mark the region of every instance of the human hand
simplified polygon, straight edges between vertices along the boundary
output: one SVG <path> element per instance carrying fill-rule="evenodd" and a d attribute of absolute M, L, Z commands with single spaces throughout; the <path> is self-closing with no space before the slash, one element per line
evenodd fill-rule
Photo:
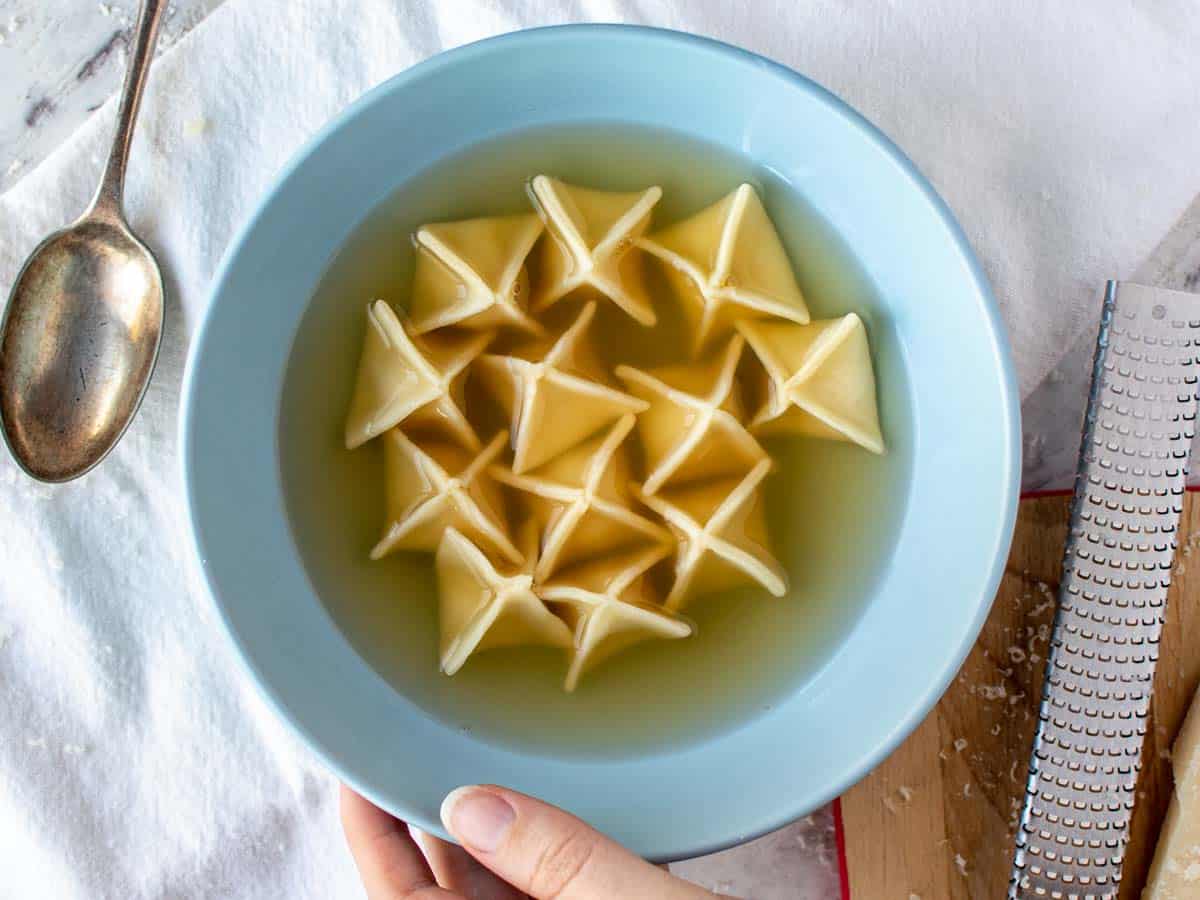
<path fill-rule="evenodd" d="M 446 829 L 463 845 L 457 846 L 410 828 L 343 785 L 341 793 L 341 815 L 346 838 L 370 900 L 630 900 L 712 900 L 716 895 L 675 877 L 640 858 L 567 813 L 525 795 L 496 786 L 463 787 L 449 794 L 442 805 L 441 816 Z"/>

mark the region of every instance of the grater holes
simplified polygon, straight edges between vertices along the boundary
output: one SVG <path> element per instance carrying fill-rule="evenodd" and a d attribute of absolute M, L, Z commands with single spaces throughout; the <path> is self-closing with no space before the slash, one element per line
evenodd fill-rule
<path fill-rule="evenodd" d="M 1183 303 L 1163 302 L 1157 319 L 1152 305 L 1138 289 L 1131 304 L 1113 284 L 1102 307 L 1100 347 L 1070 531 L 1055 632 L 1050 643 L 1045 697 L 1038 716 L 1037 752 L 1030 763 L 1030 787 L 1017 836 L 1010 900 L 1036 896 L 1076 900 L 1114 898 L 1132 805 L 1163 612 L 1189 448 L 1185 445 L 1195 431 L 1198 378 L 1195 334 L 1200 321 L 1181 314 Z"/>

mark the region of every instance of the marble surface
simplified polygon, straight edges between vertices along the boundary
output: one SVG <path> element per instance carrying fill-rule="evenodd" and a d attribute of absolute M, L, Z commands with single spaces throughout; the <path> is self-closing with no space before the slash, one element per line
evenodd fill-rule
<path fill-rule="evenodd" d="M 137 0 L 0 0 L 0 82 L 6 86 L 0 93 L 0 192 L 41 160 L 82 123 L 89 113 L 119 87 L 124 70 L 126 42 L 137 12 Z M 222 0 L 172 0 L 165 13 L 158 50 L 163 52 L 222 2 Z"/>
<path fill-rule="evenodd" d="M 0 95 L 0 192 L 45 157 L 118 87 L 124 70 L 126 40 L 136 12 L 136 0 L 0 0 L 0 79 L 7 87 Z M 721 892 L 767 900 L 813 900 L 838 896 L 832 818 L 827 809 L 752 844 L 673 867 L 685 876 Z M 1076 456 L 1095 333 L 1087 331 L 1065 349 L 1063 360 L 1025 402 L 1025 488 L 1035 490 L 1069 486 Z M 1196 202 L 1137 273 L 1137 279 L 1184 289 L 1200 287 L 1200 201 Z M 167 48 L 218 6 L 223 0 L 176 0 L 168 7 L 160 48 Z M 1097 284 L 1097 310 L 1102 286 Z"/>
<path fill-rule="evenodd" d="M 1085 330 L 1067 347 L 1058 365 L 1022 404 L 1024 442 L 1023 487 L 1027 492 L 1070 488 L 1074 475 L 1091 372 L 1100 307 L 1104 285 L 1096 285 L 1097 324 Z M 1200 290 L 1200 200 L 1198 196 L 1146 261 L 1135 272 L 1132 280 L 1152 285 L 1180 290 Z M 1200 471 L 1193 467 L 1190 480 L 1194 484 L 1200 482 Z M 1193 459 L 1200 439 L 1199 432 L 1193 444 Z"/>

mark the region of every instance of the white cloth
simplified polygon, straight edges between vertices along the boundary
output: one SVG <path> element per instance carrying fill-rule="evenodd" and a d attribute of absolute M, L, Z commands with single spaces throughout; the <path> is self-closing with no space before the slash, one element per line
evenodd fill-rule
<path fill-rule="evenodd" d="M 265 709 L 238 673 L 207 600 L 187 573 L 175 430 L 181 362 L 188 335 L 203 310 L 210 278 L 233 228 L 245 218 L 279 167 L 316 128 L 366 88 L 444 48 L 514 28 L 573 20 L 636 21 L 706 33 L 780 59 L 828 86 L 880 125 L 922 168 L 953 207 L 987 267 L 1009 323 L 1024 392 L 1036 384 L 1087 318 L 1103 278 L 1130 273 L 1199 190 L 1200 82 L 1200 22 L 1185 0 L 1174 5 L 929 2 L 728 2 L 710 0 L 230 0 L 155 64 L 130 167 L 128 209 L 133 226 L 157 252 L 167 272 L 170 297 L 166 346 L 144 409 L 112 458 L 83 481 L 55 489 L 32 484 L 0 459 L 0 841 L 0 897 L 340 897 L 361 893 L 337 827 L 332 782 Z M 37 239 L 81 210 L 97 178 L 115 115 L 111 101 L 44 163 L 0 199 L 0 285 L 8 285 Z"/>

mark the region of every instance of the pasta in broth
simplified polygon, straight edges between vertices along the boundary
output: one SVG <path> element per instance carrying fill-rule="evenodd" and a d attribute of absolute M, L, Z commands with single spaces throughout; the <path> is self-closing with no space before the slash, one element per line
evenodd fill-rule
<path fill-rule="evenodd" d="M 639 643 L 685 639 L 695 630 L 680 614 L 698 597 L 751 583 L 780 598 L 788 592 L 788 573 L 772 552 L 762 494 L 775 466 L 755 434 L 777 432 L 853 442 L 877 454 L 883 451 L 867 335 L 857 315 L 813 322 L 774 225 L 754 188 L 747 183 L 675 225 L 649 232 L 661 187 L 611 193 L 540 174 L 530 182 L 534 213 L 426 224 L 416 232 L 417 262 L 405 321 L 381 299 L 371 303 L 354 395 L 344 428 L 348 449 L 377 438 L 385 442 L 387 521 L 372 558 L 398 551 L 426 552 L 437 572 L 442 671 L 451 676 L 474 654 L 501 647 L 541 645 L 566 649 L 564 688 L 572 692 L 586 673 L 619 663 L 622 652 Z M 689 325 L 692 362 L 647 369 L 619 363 L 611 370 L 593 346 L 591 329 L 602 301 L 643 329 L 656 326 L 660 303 L 677 303 Z M 462 386 L 475 378 L 510 426 L 484 440 Z M 655 297 L 647 287 L 646 268 L 654 258 L 671 274 L 674 297 Z M 559 330 L 542 320 L 549 311 L 567 308 L 573 317 Z M 756 411 L 747 412 L 746 391 L 762 399 Z"/>

